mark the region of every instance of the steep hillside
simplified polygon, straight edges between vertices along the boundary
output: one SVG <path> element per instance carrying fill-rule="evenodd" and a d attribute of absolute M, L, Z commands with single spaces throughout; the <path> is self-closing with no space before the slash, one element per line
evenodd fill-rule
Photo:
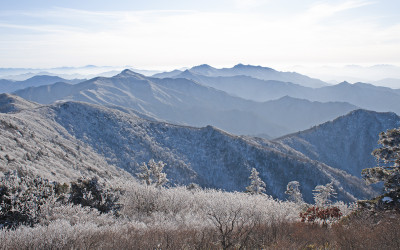
<path fill-rule="evenodd" d="M 267 185 L 267 193 L 284 200 L 286 184 L 290 181 L 297 180 L 301 183 L 306 200 L 312 202 L 312 189 L 317 185 L 333 181 L 341 199 L 352 200 L 356 197 L 361 198 L 372 196 L 372 190 L 366 187 L 361 180 L 346 173 L 319 162 L 311 160 L 300 153 L 282 144 L 261 139 L 233 136 L 210 126 L 199 128 L 173 125 L 161 122 L 144 120 L 138 117 L 121 111 L 88 104 L 73 102 L 67 102 L 30 109 L 24 109 L 16 113 L 0 114 L 2 130 L 0 159 L 3 170 L 20 167 L 30 169 L 48 176 L 58 176 L 62 179 L 75 177 L 80 175 L 95 174 L 102 176 L 111 176 L 118 173 L 114 166 L 135 174 L 139 164 L 152 158 L 167 162 L 166 171 L 172 184 L 187 184 L 193 182 L 205 187 L 242 191 L 249 183 L 248 177 L 252 166 L 256 168 Z"/>
<path fill-rule="evenodd" d="M 74 100 L 103 105 L 112 105 L 133 109 L 147 116 L 183 125 L 200 126 L 212 125 L 232 133 L 248 135 L 265 134 L 274 137 L 281 136 L 288 133 L 306 129 L 313 125 L 327 121 L 357 108 L 356 106 L 343 103 L 331 103 L 327 104 L 316 102 L 312 103 L 302 100 L 292 98 L 290 109 L 286 109 L 281 112 L 274 112 L 281 109 L 281 101 L 263 103 L 251 101 L 229 95 L 225 92 L 200 84 L 192 80 L 180 78 L 174 79 L 170 78 L 162 79 L 146 77 L 129 70 L 125 70 L 119 74 L 110 78 L 99 77 L 74 85 L 61 83 L 33 88 L 29 88 L 15 92 L 19 96 L 32 101 L 47 104 L 57 101 Z M 302 123 L 292 121 L 298 116 L 302 117 Z"/>
<path fill-rule="evenodd" d="M 55 121 L 55 115 L 53 111 L 47 107 L 43 107 L 37 104 L 28 102 L 18 97 L 4 94 L 0 95 L 0 130 L 0 172 L 19 169 L 23 171 L 29 171 L 49 179 L 59 181 L 71 181 L 83 176 L 96 176 L 108 180 L 114 177 L 128 177 L 129 175 L 120 169 L 107 163 L 104 157 L 94 152 L 92 148 L 78 140 L 67 132 L 67 130 Z"/>
<path fill-rule="evenodd" d="M 336 182 L 337 187 L 342 187 L 340 198 L 351 199 L 347 190 L 354 190 L 350 193 L 359 197 L 369 195 L 361 181 L 342 172 L 321 163 L 312 161 L 297 152 L 278 143 L 271 143 L 265 140 L 244 138 L 231 135 L 210 126 L 202 128 L 183 127 L 166 123 L 152 122 L 135 117 L 116 111 L 86 104 L 69 102 L 52 106 L 57 115 L 57 122 L 67 129 L 73 136 L 91 146 L 100 154 L 104 155 L 109 163 L 120 167 L 130 172 L 135 172 L 138 164 L 152 158 L 165 161 L 168 165 L 167 172 L 172 182 L 187 184 L 191 182 L 197 183 L 204 187 L 220 188 L 228 190 L 243 190 L 248 183 L 248 176 L 252 167 L 256 167 L 267 184 L 267 193 L 279 198 L 285 198 L 284 192 L 287 182 L 297 179 L 302 183 L 306 198 L 311 202 L 311 192 L 315 185 L 332 181 Z"/>
<path fill-rule="evenodd" d="M 378 147 L 377 141 L 379 133 L 388 129 L 397 128 L 400 126 L 400 117 L 393 113 L 379 113 L 371 111 L 361 110 L 357 110 L 334 120 L 312 128 L 308 130 L 286 136 L 276 140 L 297 150 L 312 159 L 323 162 L 333 167 L 344 170 L 354 176 L 361 177 L 361 170 L 365 168 L 376 166 L 375 158 L 371 155 L 372 150 Z"/>
<path fill-rule="evenodd" d="M 36 103 L 28 101 L 20 97 L 11 95 L 9 94 L 0 94 L 0 113 L 8 113 L 17 112 L 24 109 L 31 109 L 37 107 L 41 106 L 40 105 Z"/>

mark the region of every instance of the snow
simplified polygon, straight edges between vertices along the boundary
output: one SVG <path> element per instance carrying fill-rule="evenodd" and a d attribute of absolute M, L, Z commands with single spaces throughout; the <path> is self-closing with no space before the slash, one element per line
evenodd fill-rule
<path fill-rule="evenodd" d="M 382 200 L 383 202 L 388 203 L 392 202 L 394 200 L 390 197 L 384 197 Z"/>
<path fill-rule="evenodd" d="M 112 176 L 125 176 L 126 171 L 134 175 L 138 170 L 139 165 L 152 159 L 166 163 L 165 171 L 172 185 L 196 183 L 203 187 L 223 189 L 230 191 L 244 191 L 249 184 L 248 178 L 253 167 L 260 173 L 260 178 L 267 184 L 266 193 L 281 199 L 285 199 L 286 183 L 295 180 L 300 182 L 307 201 L 312 201 L 312 189 L 317 185 L 334 181 L 341 199 L 354 201 L 354 196 L 369 194 L 362 181 L 343 172 L 316 161 L 311 160 L 300 153 L 281 143 L 256 138 L 235 136 L 211 126 L 197 128 L 147 120 L 126 112 L 85 103 L 67 102 L 28 109 L 24 109 L 12 114 L 0 114 L 2 130 L 0 144 L 3 149 L 0 153 L 0 163 L 8 169 L 25 168 L 52 180 L 64 180 L 73 179 L 83 175 L 98 175 L 108 179 Z"/>
<path fill-rule="evenodd" d="M 334 118 L 356 108 L 356 106 L 345 103 L 321 103 L 291 98 L 266 102 L 256 102 L 233 96 L 220 90 L 215 89 L 216 85 L 207 86 L 208 81 L 196 81 L 180 78 L 171 78 L 161 79 L 148 77 L 126 70 L 113 77 L 98 77 L 75 85 L 63 84 L 65 85 L 56 84 L 17 91 L 15 94 L 27 99 L 41 103 L 46 104 L 62 100 L 68 100 L 83 101 L 106 106 L 111 105 L 134 109 L 139 112 L 158 119 L 180 124 L 185 124 L 199 127 L 209 125 L 213 125 L 231 133 L 246 135 L 266 134 L 272 137 L 281 136 L 288 133 L 305 129 L 311 126 Z M 280 87 L 281 83 L 269 83 L 265 86 L 265 81 L 250 78 L 256 81 L 256 85 L 271 91 L 270 86 Z M 239 76 L 233 81 L 243 81 L 243 76 Z M 295 86 L 292 92 L 297 92 L 299 86 Z M 230 78 L 226 80 L 232 86 Z"/>

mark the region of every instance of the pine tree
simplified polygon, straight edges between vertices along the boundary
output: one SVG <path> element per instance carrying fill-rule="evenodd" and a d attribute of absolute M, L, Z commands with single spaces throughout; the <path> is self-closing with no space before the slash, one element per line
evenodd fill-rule
<path fill-rule="evenodd" d="M 331 203 L 331 197 L 335 197 L 336 193 L 333 187 L 333 183 L 329 183 L 325 185 L 317 185 L 313 191 L 314 196 L 315 204 L 317 207 L 326 207 L 330 205 Z"/>
<path fill-rule="evenodd" d="M 166 173 L 163 172 L 163 170 L 166 164 L 164 162 L 160 161 L 156 163 L 153 159 L 151 159 L 148 164 L 154 179 L 154 182 L 156 187 L 160 187 L 164 185 L 168 182 L 168 179 L 166 177 Z"/>
<path fill-rule="evenodd" d="M 287 184 L 287 189 L 285 192 L 289 197 L 288 196 L 288 200 L 296 203 L 304 203 L 301 192 L 300 191 L 299 187 L 300 185 L 298 181 L 292 181 Z"/>
<path fill-rule="evenodd" d="M 250 186 L 246 187 L 247 192 L 251 194 L 261 194 L 261 193 L 266 191 L 265 189 L 266 185 L 261 179 L 259 176 L 259 172 L 254 168 L 252 168 L 250 177 L 248 178 L 252 181 L 251 182 Z"/>
<path fill-rule="evenodd" d="M 151 170 L 148 168 L 147 164 L 143 162 L 141 166 L 140 164 L 139 170 L 140 172 L 136 174 L 139 179 L 145 184 L 149 186 L 152 184 Z"/>
<path fill-rule="evenodd" d="M 136 174 L 138 178 L 142 180 L 145 184 L 150 185 L 148 186 L 153 185 L 156 187 L 161 187 L 167 183 L 168 181 L 167 176 L 166 178 L 166 173 L 162 172 L 166 164 L 161 161 L 157 162 L 156 162 L 152 159 L 150 160 L 149 160 L 148 164 L 144 163 L 138 168 L 140 172 Z"/>
<path fill-rule="evenodd" d="M 400 128 L 388 130 L 379 134 L 379 138 L 378 143 L 382 145 L 382 147 L 375 150 L 371 153 L 376 157 L 378 163 L 378 167 L 363 169 L 362 174 L 363 177 L 367 182 L 369 184 L 375 183 L 383 181 L 384 183 L 385 190 L 389 192 L 400 192 Z"/>

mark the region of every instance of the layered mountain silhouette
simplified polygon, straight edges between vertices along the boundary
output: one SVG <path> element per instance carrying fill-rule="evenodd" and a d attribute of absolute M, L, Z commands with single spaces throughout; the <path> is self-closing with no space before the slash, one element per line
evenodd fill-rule
<path fill-rule="evenodd" d="M 313 101 L 326 102 L 346 102 L 362 108 L 382 112 L 395 112 L 400 115 L 400 90 L 386 87 L 381 87 L 366 83 L 360 83 L 351 84 L 347 82 L 343 82 L 335 85 L 312 85 L 311 87 L 295 78 L 264 78 L 256 74 L 238 74 L 228 73 L 237 68 L 251 69 L 250 72 L 256 71 L 265 72 L 288 73 L 275 71 L 273 69 L 253 66 L 238 65 L 230 69 L 216 69 L 206 65 L 200 65 L 184 71 L 174 71 L 154 75 L 158 77 L 183 78 L 192 80 L 204 85 L 212 87 L 216 89 L 224 91 L 232 95 L 246 99 L 262 102 L 277 99 L 286 96 Z M 239 72 L 245 72 L 244 70 Z"/>
<path fill-rule="evenodd" d="M 358 83 L 352 84 L 344 82 L 334 85 L 317 88 L 311 88 L 298 85 L 290 82 L 272 81 L 267 81 L 247 76 L 234 76 L 226 77 L 222 76 L 216 77 L 211 77 L 197 74 L 187 70 L 174 77 L 181 78 L 190 79 L 207 86 L 224 91 L 232 95 L 240 97 L 245 99 L 259 101 L 266 101 L 280 98 L 287 95 L 293 97 L 312 101 L 327 102 L 346 102 L 362 108 L 382 112 L 395 112 L 400 115 L 400 90 L 386 87 L 380 87 L 365 83 Z"/>
<path fill-rule="evenodd" d="M 235 136 L 210 126 L 199 128 L 175 125 L 163 122 L 151 121 L 118 110 L 80 102 L 62 102 L 50 105 L 30 107 L 21 99 L 11 95 L 1 95 L 2 103 L 19 103 L 19 109 L 13 112 L 0 114 L 1 138 L 0 165 L 7 169 L 24 168 L 54 179 L 68 179 L 81 174 L 106 176 L 123 175 L 127 172 L 136 173 L 139 164 L 153 158 L 167 163 L 166 171 L 172 184 L 188 184 L 194 182 L 204 187 L 243 191 L 248 184 L 248 178 L 251 168 L 255 167 L 267 185 L 267 193 L 284 200 L 286 185 L 289 181 L 296 180 L 300 181 L 306 201 L 312 202 L 312 189 L 317 185 L 333 182 L 340 199 L 348 201 L 358 198 L 371 197 L 375 192 L 364 184 L 362 180 L 347 173 L 310 158 L 280 142 L 273 142 L 257 138 Z"/>
<path fill-rule="evenodd" d="M 312 90 L 308 93 L 294 96 L 300 98 L 305 98 L 310 100 L 327 102 L 325 101 L 338 101 L 347 102 L 363 108 L 380 112 L 395 112 L 400 115 L 400 96 L 399 91 L 391 88 L 374 86 L 373 84 L 359 83 L 351 84 L 347 82 L 342 82 L 342 83 L 335 85 Z"/>
<path fill-rule="evenodd" d="M 207 65 L 200 65 L 185 71 L 176 70 L 147 77 L 127 69 L 112 77 L 98 77 L 78 83 L 68 82 L 63 79 L 44 76 L 33 78 L 23 83 L 12 82 L 13 86 L 28 87 L 14 92 L 17 96 L 8 94 L 0 94 L 0 172 L 15 169 L 26 170 L 56 181 L 71 180 L 83 175 L 109 179 L 116 175 L 129 178 L 137 172 L 139 164 L 153 158 L 167 163 L 166 171 L 171 185 L 197 183 L 203 187 L 242 191 L 249 183 L 248 178 L 251 168 L 255 167 L 266 184 L 267 193 L 277 198 L 284 199 L 286 186 L 289 181 L 298 180 L 306 200 L 312 203 L 312 191 L 316 185 L 333 182 L 339 199 L 348 201 L 372 197 L 378 187 L 367 187 L 360 177 L 361 170 L 376 164 L 370 152 L 377 147 L 378 134 L 383 131 L 400 126 L 400 118 L 394 113 L 379 113 L 375 111 L 391 111 L 400 113 L 400 94 L 399 90 L 362 83 L 351 84 L 346 82 L 333 85 L 295 73 L 281 72 L 265 67 L 238 64 L 232 68 L 217 69 Z M 248 135 L 257 135 L 269 138 L 279 138 L 272 141 Z M 359 110 L 360 106 L 374 111 Z"/>
<path fill-rule="evenodd" d="M 300 85 L 315 88 L 330 85 L 320 80 L 311 78 L 307 76 L 294 72 L 285 72 L 277 71 L 271 68 L 259 66 L 248 65 L 238 64 L 231 68 L 226 68 L 218 69 L 205 64 L 202 65 L 196 66 L 188 70 L 189 72 L 200 75 L 211 77 L 215 77 L 244 76 L 248 76 L 259 79 L 264 80 L 274 80 L 279 81 L 296 83 Z M 163 78 L 170 77 L 174 78 L 178 77 L 183 71 L 175 70 L 171 72 L 159 73 L 154 75 L 154 77 Z"/>
<path fill-rule="evenodd" d="M 180 78 L 167 78 L 163 79 L 147 77 L 129 70 L 125 70 L 119 74 L 111 78 L 99 77 L 77 84 L 58 83 L 44 86 L 28 88 L 14 92 L 15 94 L 29 100 L 44 104 L 48 104 L 56 101 L 67 100 L 83 101 L 96 104 L 120 106 L 133 109 L 147 116 L 174 123 L 195 126 L 203 126 L 212 125 L 232 133 L 249 135 L 266 134 L 273 137 L 281 136 L 288 133 L 306 129 L 313 125 L 321 123 L 335 118 L 357 108 L 352 104 L 335 102 L 329 103 L 313 102 L 289 97 L 267 102 L 257 102 L 232 96 L 224 92 L 188 79 Z"/>
<path fill-rule="evenodd" d="M 300 93 L 310 91 L 307 87 L 292 83 L 273 80 L 263 80 L 249 76 L 242 75 L 234 76 L 222 76 L 214 77 L 206 76 L 194 73 L 188 70 L 187 70 L 175 76 L 174 78 L 182 78 L 189 79 L 210 87 L 223 91 L 235 96 L 250 100 L 262 102 L 270 100 L 278 99 L 284 96 L 294 96 Z"/>
<path fill-rule="evenodd" d="M 29 87 L 34 87 L 51 84 L 59 82 L 63 82 L 73 84 L 83 81 L 79 79 L 69 80 L 56 76 L 42 75 L 38 75 L 30 78 L 26 80 L 20 81 L 14 81 L 10 80 L 0 79 L 0 93 L 10 93 L 20 89 L 23 89 Z"/>

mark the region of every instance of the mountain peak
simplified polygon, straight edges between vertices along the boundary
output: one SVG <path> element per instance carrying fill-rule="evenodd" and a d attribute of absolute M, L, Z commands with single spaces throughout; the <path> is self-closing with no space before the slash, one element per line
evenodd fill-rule
<path fill-rule="evenodd" d="M 214 76 L 217 72 L 218 74 L 218 69 L 214 68 L 209 65 L 205 64 L 203 64 L 201 65 L 192 67 L 190 70 L 193 74 L 193 72 L 199 74 L 207 76 Z"/>
<path fill-rule="evenodd" d="M 116 77 L 133 77 L 139 79 L 144 79 L 145 77 L 144 75 L 137 73 L 129 69 L 126 69 L 122 71 L 122 72 L 115 76 Z"/>
<path fill-rule="evenodd" d="M 394 113 L 386 112 L 378 112 L 358 109 L 338 118 L 303 131 L 282 137 L 277 140 L 283 143 L 302 153 L 313 160 L 323 162 L 332 167 L 343 170 L 354 176 L 361 178 L 361 171 L 367 166 L 372 166 L 376 165 L 376 160 L 370 153 L 377 147 L 378 133 L 400 126 L 400 117 Z"/>
<path fill-rule="evenodd" d="M 245 67 L 245 65 L 241 63 L 240 63 L 236 65 L 232 68 L 236 68 Z"/>
<path fill-rule="evenodd" d="M 349 119 L 353 117 L 368 116 L 380 116 L 388 118 L 391 117 L 399 117 L 393 112 L 380 112 L 363 109 L 357 109 L 348 113 L 347 115 L 336 118 L 339 119 L 343 117 Z"/>
<path fill-rule="evenodd" d="M 31 80 L 35 80 L 47 78 L 47 79 L 51 79 L 64 80 L 63 78 L 57 76 L 45 75 L 36 75 L 32 77 L 26 80 L 26 81 Z"/>
<path fill-rule="evenodd" d="M 194 76 L 199 75 L 194 72 L 188 69 L 186 69 L 186 70 L 179 74 L 178 76 L 186 77 L 190 76 Z"/>
<path fill-rule="evenodd" d="M 213 67 L 207 64 L 200 64 L 202 65 L 195 66 L 190 69 L 194 70 L 203 69 L 203 70 L 206 69 L 214 69 Z"/>

